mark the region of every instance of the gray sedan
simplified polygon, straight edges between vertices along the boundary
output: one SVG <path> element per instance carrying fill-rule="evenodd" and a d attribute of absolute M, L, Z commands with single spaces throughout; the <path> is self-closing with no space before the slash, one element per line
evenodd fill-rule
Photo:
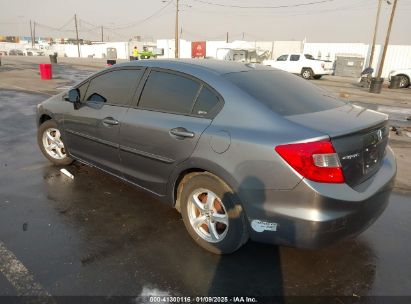
<path fill-rule="evenodd" d="M 374 222 L 386 207 L 396 169 L 395 159 L 392 151 L 387 145 L 388 137 L 387 116 L 341 101 L 298 77 L 272 68 L 257 65 L 208 60 L 145 60 L 116 65 L 99 72 L 68 91 L 53 97 L 40 104 L 37 109 L 38 141 L 41 151 L 54 164 L 64 166 L 71 164 L 74 160 L 96 167 L 150 192 L 179 211 L 189 234 L 200 246 L 214 253 L 231 253 L 250 240 L 308 248 L 319 248 L 349 236 L 355 236 Z"/>

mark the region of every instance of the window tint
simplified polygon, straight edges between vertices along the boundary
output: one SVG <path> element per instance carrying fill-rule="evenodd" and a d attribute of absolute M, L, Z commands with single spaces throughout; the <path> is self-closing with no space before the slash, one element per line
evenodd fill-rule
<path fill-rule="evenodd" d="M 203 116 L 207 116 L 212 110 L 219 102 L 218 98 L 211 90 L 204 86 L 201 91 L 196 101 L 192 114 L 197 115 Z"/>
<path fill-rule="evenodd" d="M 279 71 L 251 71 L 247 72 L 241 72 L 226 74 L 225 77 L 240 88 L 275 112 L 283 116 L 295 115 L 321 111 L 343 106 L 345 103 L 333 97 L 329 96 L 327 92 L 319 88 L 307 81 L 288 73 Z"/>
<path fill-rule="evenodd" d="M 146 83 L 140 99 L 139 106 L 145 109 L 150 109 L 173 113 L 190 114 L 193 106 L 194 100 L 198 92 L 200 86 L 198 82 L 185 77 L 169 73 L 154 71 L 152 71 Z"/>
<path fill-rule="evenodd" d="M 312 55 L 308 54 L 304 54 L 305 58 L 311 60 L 315 60 L 315 59 Z"/>
<path fill-rule="evenodd" d="M 91 101 L 98 101 L 105 102 L 110 104 L 119 105 L 126 105 L 129 100 L 129 95 L 131 91 L 136 87 L 143 74 L 144 70 L 118 70 L 116 71 L 108 72 L 91 80 L 90 84 L 87 90 L 86 99 L 84 100 Z"/>
<path fill-rule="evenodd" d="M 300 55 L 291 55 L 290 57 L 290 61 L 298 61 L 300 57 Z"/>
<path fill-rule="evenodd" d="M 277 61 L 286 61 L 288 57 L 288 55 L 283 55 L 279 57 L 278 56 Z"/>

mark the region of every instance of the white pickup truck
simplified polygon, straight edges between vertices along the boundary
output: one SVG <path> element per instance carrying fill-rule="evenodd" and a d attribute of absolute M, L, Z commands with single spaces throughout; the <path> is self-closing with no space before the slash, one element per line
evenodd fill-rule
<path fill-rule="evenodd" d="M 324 75 L 330 75 L 333 71 L 332 66 L 332 62 L 317 60 L 310 54 L 286 54 L 282 55 L 275 60 L 267 60 L 263 61 L 264 65 L 270 66 L 295 74 L 299 74 L 305 79 L 320 79 Z"/>

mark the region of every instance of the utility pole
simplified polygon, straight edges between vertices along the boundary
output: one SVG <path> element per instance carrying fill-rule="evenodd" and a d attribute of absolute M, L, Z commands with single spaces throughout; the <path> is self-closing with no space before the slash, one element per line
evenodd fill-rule
<path fill-rule="evenodd" d="M 229 32 L 226 32 L 226 43 L 230 42 L 229 41 Z"/>
<path fill-rule="evenodd" d="M 179 58 L 179 36 L 178 31 L 179 27 L 178 25 L 179 19 L 179 0 L 176 0 L 176 13 L 175 30 L 175 58 Z"/>
<path fill-rule="evenodd" d="M 368 63 L 369 68 L 370 67 L 372 66 L 373 58 L 374 58 L 375 46 L 377 34 L 378 27 L 380 14 L 382 3 L 383 0 L 378 0 L 378 7 L 377 12 L 375 25 L 374 32 L 373 36 L 372 45 L 370 56 Z"/>
<path fill-rule="evenodd" d="M 103 26 L 101 26 L 101 42 L 104 42 L 104 37 L 103 39 L 104 35 L 103 37 L 104 33 Z"/>
<path fill-rule="evenodd" d="M 30 32 L 31 40 L 32 48 L 34 48 L 33 32 L 32 26 L 32 22 L 30 19 Z"/>
<path fill-rule="evenodd" d="M 398 0 L 394 0 L 394 4 L 393 5 L 388 28 L 387 32 L 384 46 L 381 60 L 378 71 L 377 78 L 381 78 L 383 68 L 386 54 L 389 42 L 390 35 L 393 22 L 396 8 Z"/>
<path fill-rule="evenodd" d="M 76 14 L 74 15 L 75 23 L 76 36 L 77 42 L 78 52 L 78 56 L 80 59 L 80 46 L 78 32 L 77 19 Z"/>
<path fill-rule="evenodd" d="M 245 33 L 243 32 L 242 32 L 242 39 L 243 41 L 245 37 Z"/>
<path fill-rule="evenodd" d="M 35 46 L 36 34 L 36 23 L 34 20 L 33 24 L 34 22 L 33 27 L 33 48 Z"/>

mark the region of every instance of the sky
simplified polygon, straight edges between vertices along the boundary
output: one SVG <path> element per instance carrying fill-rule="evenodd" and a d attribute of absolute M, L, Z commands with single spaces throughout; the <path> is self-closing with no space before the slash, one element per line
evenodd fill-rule
<path fill-rule="evenodd" d="M 310 42 L 351 42 L 370 43 L 374 27 L 378 0 L 179 0 L 181 38 L 189 40 L 225 40 L 228 31 L 230 41 L 243 39 L 248 41 L 303 40 Z M 38 0 L 20 0 L 16 1 L 0 0 L 0 35 L 14 36 L 30 36 L 30 20 L 36 22 L 36 36 L 47 37 L 75 38 L 74 14 L 77 14 L 80 39 L 101 40 L 101 27 L 103 27 L 104 40 L 117 41 L 125 41 L 134 36 L 141 36 L 147 39 L 174 38 L 176 5 L 176 0 Z M 411 45 L 411 0 L 398 0 L 398 4 L 391 35 L 390 44 L 402 44 Z M 384 0 L 378 32 L 377 43 L 383 43 L 392 6 Z"/>

